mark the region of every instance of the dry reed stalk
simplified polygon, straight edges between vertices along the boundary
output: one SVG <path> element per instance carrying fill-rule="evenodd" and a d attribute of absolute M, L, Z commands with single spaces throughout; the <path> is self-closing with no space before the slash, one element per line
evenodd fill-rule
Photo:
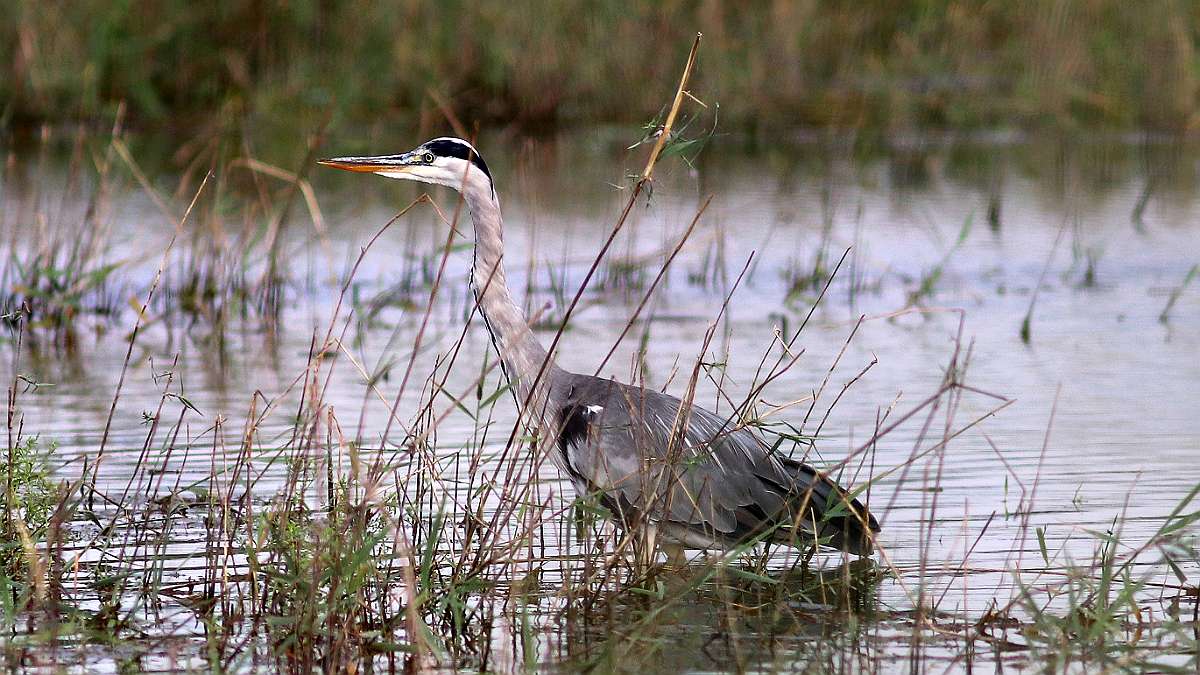
<path fill-rule="evenodd" d="M 175 230 L 164 251 L 144 301 L 136 317 L 120 372 L 115 392 L 111 403 L 98 449 L 92 468 L 91 493 L 88 500 L 88 508 L 93 509 L 96 482 L 100 466 L 103 459 L 113 419 L 143 319 L 161 280 L 168 260 L 168 256 L 212 174 L 211 170 L 201 182 L 183 216 L 174 221 Z M 140 169 L 133 169 L 136 165 L 118 140 L 114 140 L 115 147 L 126 160 L 153 199 L 155 193 L 141 173 Z M 170 211 L 163 204 L 163 213 L 170 218 Z"/>

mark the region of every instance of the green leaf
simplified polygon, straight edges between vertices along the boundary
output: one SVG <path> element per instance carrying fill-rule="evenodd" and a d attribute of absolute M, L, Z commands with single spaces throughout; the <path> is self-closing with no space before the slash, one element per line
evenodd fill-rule
<path fill-rule="evenodd" d="M 972 228 L 974 215 L 974 211 L 971 211 L 966 218 L 961 228 L 954 247 L 956 248 L 962 245 L 967 238 Z"/>
<path fill-rule="evenodd" d="M 479 404 L 480 409 L 491 406 L 501 395 L 511 389 L 511 384 L 505 383 L 492 393 L 486 398 L 482 400 Z"/>
<path fill-rule="evenodd" d="M 757 582 L 769 584 L 779 584 L 778 580 L 735 566 L 729 566 L 725 568 L 729 573 L 742 578 Z"/>
<path fill-rule="evenodd" d="M 190 410 L 203 417 L 203 413 L 186 397 L 180 394 L 168 393 L 164 395 L 168 398 L 173 398 L 179 401 L 183 405 L 186 410 Z"/>
<path fill-rule="evenodd" d="M 474 422 L 476 419 L 476 415 L 471 412 L 460 400 L 443 387 L 439 387 L 439 392 L 452 401 L 455 407 L 472 419 Z"/>

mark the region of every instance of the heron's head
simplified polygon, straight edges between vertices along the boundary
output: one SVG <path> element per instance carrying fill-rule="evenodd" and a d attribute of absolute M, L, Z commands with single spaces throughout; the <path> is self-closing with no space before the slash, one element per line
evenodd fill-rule
<path fill-rule="evenodd" d="M 393 155 L 330 158 L 318 161 L 322 165 L 354 172 L 378 174 L 385 177 L 446 186 L 464 191 L 473 187 L 486 187 L 487 192 L 493 192 L 490 171 L 476 149 L 468 142 L 459 138 L 443 137 L 427 141 L 410 152 Z"/>

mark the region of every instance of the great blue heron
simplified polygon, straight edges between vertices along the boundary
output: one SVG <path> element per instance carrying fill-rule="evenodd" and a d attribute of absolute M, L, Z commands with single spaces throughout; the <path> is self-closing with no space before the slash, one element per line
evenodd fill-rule
<path fill-rule="evenodd" d="M 774 451 L 750 429 L 669 395 L 592 376 L 561 370 L 532 333 L 523 314 L 513 300 L 505 279 L 501 209 L 490 171 L 474 146 L 458 138 L 435 138 L 404 154 L 366 157 L 342 157 L 320 161 L 329 167 L 451 187 L 461 192 L 475 228 L 475 251 L 471 278 L 475 297 L 523 418 L 537 433 L 554 464 L 571 480 L 579 494 L 595 496 L 617 522 L 643 533 L 652 552 L 656 538 L 669 557 L 678 561 L 683 549 L 727 549 L 753 540 L 776 541 L 799 547 L 818 543 L 859 555 L 870 555 L 879 525 L 860 502 L 819 471 Z"/>

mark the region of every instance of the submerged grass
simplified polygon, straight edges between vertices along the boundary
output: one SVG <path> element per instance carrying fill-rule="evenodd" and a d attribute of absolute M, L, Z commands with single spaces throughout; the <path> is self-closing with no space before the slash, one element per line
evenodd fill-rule
<path fill-rule="evenodd" d="M 1197 613 L 1200 602 L 1200 585 L 1184 573 L 1178 562 L 1197 560 L 1197 541 L 1190 527 L 1200 519 L 1200 511 L 1194 503 L 1200 487 L 1185 495 L 1150 538 L 1134 546 L 1123 542 L 1121 518 L 1114 521 L 1108 531 L 1092 533 L 1097 544 L 1093 561 L 1085 565 L 1068 560 L 1060 581 L 1037 583 L 1018 579 L 1018 604 L 1029 619 L 1020 624 L 1032 655 L 1050 670 L 1065 671 L 1080 667 L 1137 671 L 1194 669 L 1197 664 L 1198 630 Z M 1053 565 L 1043 534 L 1038 531 L 1042 559 L 1048 569 Z M 1168 578 L 1160 578 L 1163 570 L 1170 570 Z M 1183 610 L 1190 601 L 1190 612 Z"/>
<path fill-rule="evenodd" d="M 1164 324 L 1169 322 L 1171 312 L 1179 298 L 1191 283 L 1200 273 L 1200 264 L 1194 264 L 1188 271 L 1179 285 L 1173 288 L 1170 292 L 1167 302 L 1159 316 L 1159 321 Z"/>

